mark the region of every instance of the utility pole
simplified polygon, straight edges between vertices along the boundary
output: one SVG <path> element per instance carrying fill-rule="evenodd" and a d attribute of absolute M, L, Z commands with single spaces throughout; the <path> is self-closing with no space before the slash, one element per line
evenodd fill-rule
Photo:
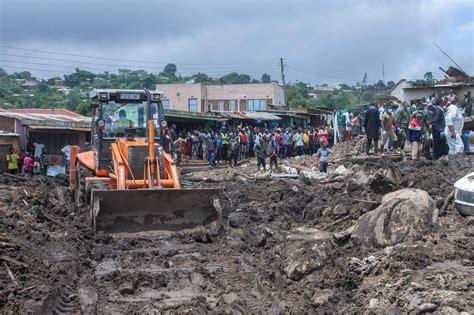
<path fill-rule="evenodd" d="M 285 106 L 288 106 L 286 91 L 285 75 L 284 72 L 284 65 L 283 58 L 280 58 L 280 64 L 281 76 L 283 87 L 284 94 L 284 98 Z"/>
<path fill-rule="evenodd" d="M 362 81 L 362 87 L 358 97 L 357 106 L 360 104 L 361 97 L 364 90 L 367 78 L 367 72 L 366 74 L 365 72 L 364 77 Z"/>
<path fill-rule="evenodd" d="M 382 65 L 382 82 L 385 82 L 384 77 L 384 62 Z"/>

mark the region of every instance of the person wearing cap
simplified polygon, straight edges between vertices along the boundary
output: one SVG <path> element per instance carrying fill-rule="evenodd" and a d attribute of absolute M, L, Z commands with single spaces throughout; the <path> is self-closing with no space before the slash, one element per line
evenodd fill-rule
<path fill-rule="evenodd" d="M 464 124 L 464 118 L 461 110 L 458 105 L 459 103 L 457 97 L 454 97 L 449 103 L 445 115 L 445 133 L 446 139 L 449 149 L 449 154 L 451 155 L 463 152 L 464 146 L 461 138 Z"/>
<path fill-rule="evenodd" d="M 327 173 L 327 169 L 329 162 L 328 158 L 330 153 L 332 153 L 331 149 L 328 148 L 328 142 L 324 140 L 320 141 L 321 146 L 316 153 L 317 160 L 316 158 L 316 163 L 320 163 L 319 164 L 320 173 L 326 175 Z"/>

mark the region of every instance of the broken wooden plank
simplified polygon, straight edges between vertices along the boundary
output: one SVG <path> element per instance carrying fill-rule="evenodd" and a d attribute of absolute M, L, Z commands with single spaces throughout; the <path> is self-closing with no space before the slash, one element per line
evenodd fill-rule
<path fill-rule="evenodd" d="M 0 255 L 0 259 L 6 262 L 8 262 L 12 264 L 26 268 L 27 266 L 28 265 L 15 259 L 4 255 L 2 255 L 1 257 Z"/>
<path fill-rule="evenodd" d="M 14 276 L 7 263 L 4 260 L 4 265 L 10 278 L 12 281 L 16 286 L 20 286 L 19 285 Z"/>

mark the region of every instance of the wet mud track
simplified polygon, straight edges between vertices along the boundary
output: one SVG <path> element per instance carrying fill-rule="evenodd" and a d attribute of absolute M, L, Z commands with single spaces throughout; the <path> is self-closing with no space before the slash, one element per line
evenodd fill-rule
<path fill-rule="evenodd" d="M 363 214 L 374 210 L 385 193 L 403 188 L 418 188 L 426 191 L 440 208 L 452 189 L 452 183 L 472 169 L 472 160 L 460 157 L 441 161 L 398 162 L 373 160 L 357 165 L 343 164 L 353 172 L 341 181 L 317 182 L 306 179 L 251 180 L 253 163 L 246 168 L 209 170 L 191 176 L 214 179 L 185 184 L 194 187 L 221 189 L 222 223 L 216 228 L 174 233 L 94 234 L 89 226 L 88 210 L 76 206 L 67 194 L 66 183 L 43 179 L 25 183 L 0 178 L 0 244 L 2 250 L 0 276 L 0 311 L 14 313 L 36 312 L 41 313 L 125 314 L 130 313 L 198 314 L 311 313 L 419 313 L 427 310 L 441 314 L 474 311 L 474 220 L 460 216 L 451 203 L 436 226 L 427 226 L 427 233 L 416 240 L 386 247 L 363 245 L 340 233 L 353 226 Z M 17 285 L 10 277 L 3 264 L 8 265 Z"/>

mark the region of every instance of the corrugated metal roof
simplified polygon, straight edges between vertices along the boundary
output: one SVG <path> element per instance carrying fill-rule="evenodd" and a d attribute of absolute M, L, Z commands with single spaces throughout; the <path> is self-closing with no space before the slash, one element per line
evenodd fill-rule
<path fill-rule="evenodd" d="M 20 135 L 19 134 L 7 131 L 0 130 L 0 136 L 16 137 Z"/>
<path fill-rule="evenodd" d="M 14 109 L 2 110 L 2 112 L 18 113 L 29 114 L 36 114 L 57 115 L 61 115 L 75 117 L 85 117 L 79 114 L 63 108 L 53 108 L 49 109 L 37 108 L 32 108 L 30 109 Z"/>
<path fill-rule="evenodd" d="M 27 120 L 36 121 L 34 120 L 45 121 L 70 122 L 90 122 L 90 118 L 80 115 L 74 116 L 61 114 L 50 114 L 40 113 L 30 112 L 32 113 L 22 112 L 11 111 L 0 111 L 0 116 L 14 118 L 22 121 Z"/>
<path fill-rule="evenodd" d="M 70 126 L 56 126 L 38 125 L 29 125 L 28 127 L 32 129 L 39 130 L 37 129 L 52 130 L 70 130 L 79 131 L 90 132 L 91 130 L 90 128 L 86 128 Z"/>

